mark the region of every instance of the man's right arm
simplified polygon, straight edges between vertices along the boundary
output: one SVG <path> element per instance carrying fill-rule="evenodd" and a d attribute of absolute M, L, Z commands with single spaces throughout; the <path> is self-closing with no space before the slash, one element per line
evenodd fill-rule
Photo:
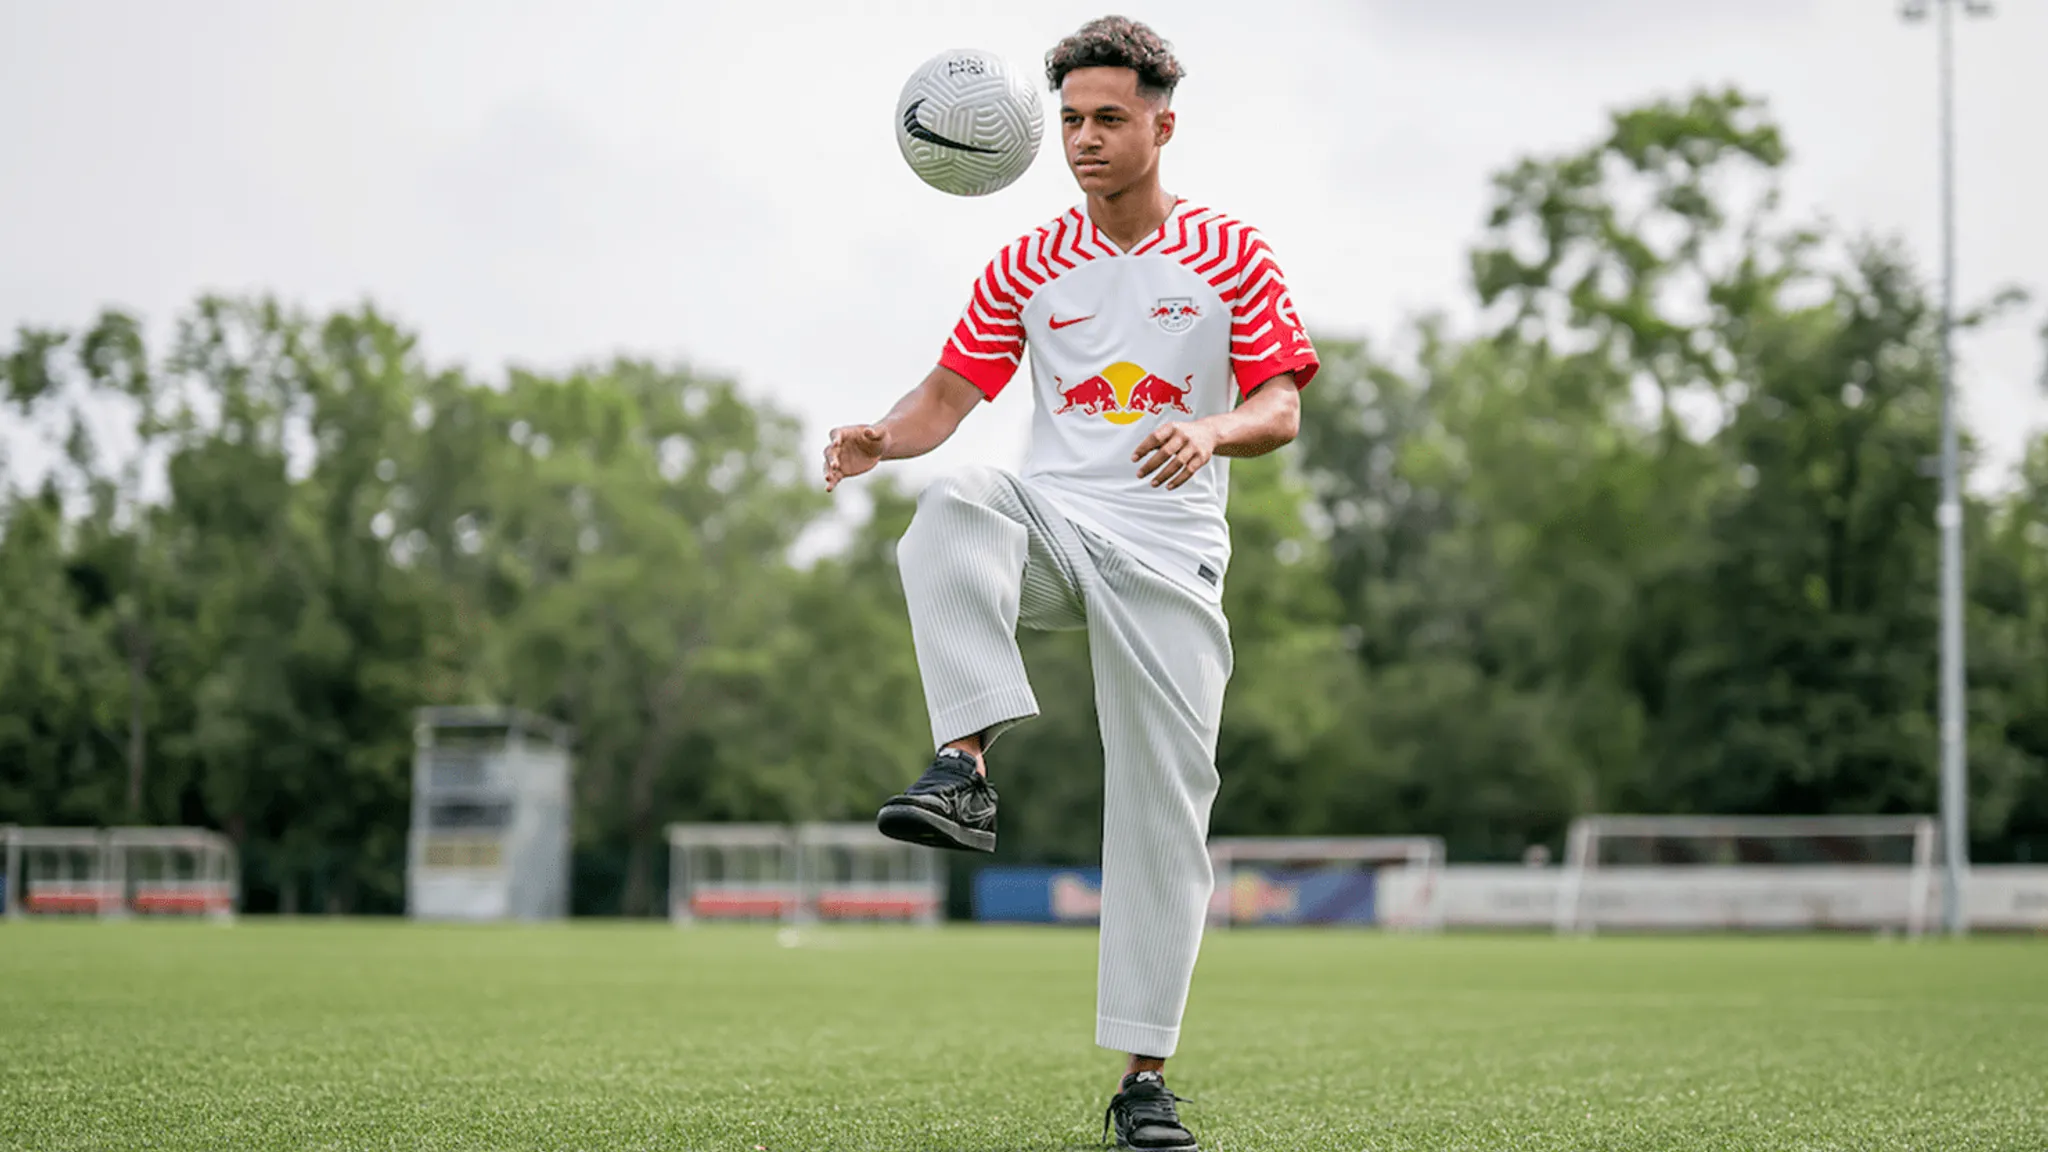
<path fill-rule="evenodd" d="M 940 364 L 934 368 L 921 383 L 902 398 L 879 423 L 888 434 L 889 448 L 883 459 L 900 459 L 920 456 L 936 448 L 951 436 L 965 418 L 986 396 L 977 386 L 949 367 Z"/>
<path fill-rule="evenodd" d="M 876 424 L 835 428 L 825 451 L 826 491 L 832 491 L 842 479 L 866 473 L 881 461 L 922 456 L 945 442 L 979 401 L 995 398 L 1022 362 L 1026 343 L 1020 314 L 1028 292 L 1017 289 L 1002 267 L 1008 255 L 1003 253 L 989 263 L 971 289 L 970 298 L 933 370 Z M 1028 236 L 1013 246 L 1020 250 Z"/>
<path fill-rule="evenodd" d="M 939 364 L 917 386 L 903 396 L 879 422 L 869 425 L 853 425 L 834 429 L 825 452 L 826 489 L 831 492 L 842 479 L 866 473 L 881 461 L 916 457 L 928 453 L 946 441 L 975 406 L 987 397 L 981 388 L 951 368 Z"/>

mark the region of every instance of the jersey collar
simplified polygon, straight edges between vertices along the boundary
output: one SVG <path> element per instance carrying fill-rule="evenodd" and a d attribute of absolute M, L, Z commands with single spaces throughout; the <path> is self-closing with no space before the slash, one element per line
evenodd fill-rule
<path fill-rule="evenodd" d="M 1167 217 L 1153 234 L 1141 240 L 1128 251 L 1122 250 L 1098 229 L 1088 213 L 1085 200 L 1073 210 L 1087 226 L 1091 244 L 1106 254 L 1112 256 L 1132 256 L 1141 255 L 1165 241 L 1168 228 L 1189 207 L 1186 198 L 1175 196 Z"/>

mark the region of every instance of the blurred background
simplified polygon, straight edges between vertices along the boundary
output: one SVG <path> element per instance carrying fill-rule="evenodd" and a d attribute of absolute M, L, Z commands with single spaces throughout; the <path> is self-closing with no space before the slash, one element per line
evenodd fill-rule
<path fill-rule="evenodd" d="M 1013 387 L 938 452 L 824 495 L 816 472 L 826 428 L 876 418 L 930 367 L 980 268 L 999 245 L 1077 200 L 1052 125 L 1034 170 L 993 197 L 953 200 L 920 185 L 896 152 L 890 110 L 910 69 L 945 47 L 993 49 L 1027 69 L 1101 7 L 1075 4 L 0 3 L 0 825 L 196 825 L 234 845 L 246 912 L 403 912 L 418 708 L 516 706 L 573 730 L 569 908 L 582 915 L 663 915 L 670 822 L 861 821 L 923 766 L 929 732 L 892 554 L 921 482 L 961 462 L 1020 463 L 1031 400 Z M 1140 10 L 1187 65 L 1166 185 L 1254 222 L 1269 237 L 1323 356 L 1296 446 L 1235 471 L 1228 604 L 1238 659 L 1220 746 L 1219 836 L 1437 835 L 1455 862 L 1555 858 L 1585 813 L 1851 815 L 1936 811 L 1940 228 L 1936 37 L 1883 0 L 1297 2 Z M 1957 28 L 1957 393 L 1963 427 L 1969 853 L 1984 864 L 2048 859 L 2048 380 L 2043 363 L 2048 163 L 2039 144 L 2048 7 L 2025 0 Z M 1099 852 L 1101 757 L 1082 637 L 1025 636 L 1044 715 L 999 748 L 1003 864 L 1086 865 Z"/>

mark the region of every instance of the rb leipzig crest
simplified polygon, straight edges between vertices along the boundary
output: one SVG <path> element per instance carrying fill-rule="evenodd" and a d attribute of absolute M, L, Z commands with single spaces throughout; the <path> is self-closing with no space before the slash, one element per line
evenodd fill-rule
<path fill-rule="evenodd" d="M 1165 332 L 1179 334 L 1189 329 L 1200 316 L 1200 311 L 1191 297 L 1159 298 L 1149 314 Z"/>

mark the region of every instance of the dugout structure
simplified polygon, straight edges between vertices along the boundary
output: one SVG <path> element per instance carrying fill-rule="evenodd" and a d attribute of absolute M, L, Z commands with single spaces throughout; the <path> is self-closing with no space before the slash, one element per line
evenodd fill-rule
<path fill-rule="evenodd" d="M 792 921 L 795 917 L 798 887 L 794 833 L 787 825 L 762 823 L 680 823 L 667 826 L 670 871 L 669 890 L 670 919 L 679 925 L 701 921 Z"/>
<path fill-rule="evenodd" d="M 669 916 L 678 926 L 708 921 L 761 921 L 791 924 L 855 921 L 936 924 L 944 913 L 946 889 L 945 871 L 935 850 L 887 838 L 868 823 L 745 824 L 741 823 L 678 823 L 666 828 L 670 852 Z"/>
<path fill-rule="evenodd" d="M 1269 924 L 1352 924 L 1434 932 L 1442 927 L 1441 878 L 1446 856 L 1443 839 L 1432 836 L 1390 837 L 1240 837 L 1211 839 L 1209 847 L 1215 881 L 1208 921 L 1218 927 Z"/>
<path fill-rule="evenodd" d="M 407 911 L 412 918 L 471 921 L 556 919 L 567 915 L 570 873 L 571 802 L 571 731 L 550 719 L 513 709 L 427 708 L 416 713 L 412 804 L 408 836 Z"/>
<path fill-rule="evenodd" d="M 0 827 L 1 898 L 8 919 L 33 916 L 150 917 L 199 917 L 231 921 L 240 902 L 239 856 L 231 840 L 217 832 L 189 827 L 61 828 L 63 827 Z"/>
<path fill-rule="evenodd" d="M 1554 928 L 1561 934 L 1587 934 L 1604 930 L 1861 930 L 1921 936 L 1936 902 L 1934 865 L 1939 848 L 1938 824 L 1932 816 L 1648 816 L 1594 815 L 1578 818 L 1570 827 L 1558 890 Z"/>

